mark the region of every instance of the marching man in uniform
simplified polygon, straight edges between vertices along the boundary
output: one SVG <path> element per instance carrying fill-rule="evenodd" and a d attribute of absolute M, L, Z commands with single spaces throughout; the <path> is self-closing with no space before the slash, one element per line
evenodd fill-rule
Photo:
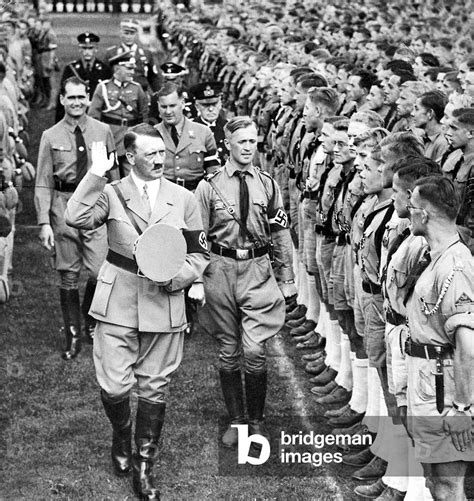
<path fill-rule="evenodd" d="M 127 131 L 124 140 L 127 160 L 131 166 L 130 175 L 111 185 L 106 185 L 105 173 L 113 166 L 113 159 L 108 159 L 104 145 L 97 142 L 92 148 L 92 168 L 78 187 L 68 204 L 66 215 L 67 223 L 77 228 L 90 230 L 106 224 L 109 247 L 107 258 L 100 271 L 97 290 L 90 311 L 97 323 L 94 345 L 94 361 L 104 409 L 113 427 L 112 460 L 116 475 L 128 474 L 132 466 L 131 441 L 132 428 L 129 397 L 136 379 L 138 400 L 135 434 L 136 453 L 133 457 L 133 487 L 141 500 L 160 500 L 159 490 L 154 486 L 152 471 L 164 418 L 171 374 L 179 367 L 182 357 L 186 320 L 183 290 L 201 276 L 208 263 L 209 258 L 198 205 L 192 193 L 163 178 L 165 151 L 164 143 L 158 132 L 149 124 L 141 124 Z M 172 279 L 159 283 L 150 279 L 140 270 L 134 256 L 136 238 L 159 223 L 174 227 L 181 231 L 185 241 L 183 259 Z M 172 267 L 181 251 L 181 247 L 171 250 L 167 256 L 160 256 L 160 248 L 167 244 L 164 238 L 145 250 L 148 256 L 156 255 L 157 261 L 154 267 Z M 203 284 L 196 284 L 189 290 L 190 298 L 203 301 Z"/>
<path fill-rule="evenodd" d="M 237 116 L 225 125 L 226 145 L 230 152 L 230 157 L 225 166 L 201 182 L 196 192 L 211 253 L 211 262 L 204 276 L 206 303 L 202 324 L 219 342 L 220 381 L 231 424 L 245 423 L 241 369 L 241 348 L 243 353 L 249 434 L 266 434 L 263 422 L 267 383 L 265 342 L 282 328 L 285 318 L 285 298 L 297 295 L 293 279 L 291 238 L 279 188 L 273 178 L 256 168 L 252 162 L 257 149 L 257 129 L 250 117 Z M 223 445 L 231 447 L 237 444 L 237 429 L 230 426 L 222 438 Z"/>
<path fill-rule="evenodd" d="M 133 80 L 133 76 L 136 64 L 130 52 L 121 54 L 109 61 L 113 66 L 113 78 L 102 82 L 98 85 L 92 99 L 88 114 L 93 117 L 109 125 L 114 137 L 117 153 L 117 157 L 121 177 L 125 177 L 127 165 L 125 159 L 125 151 L 123 143 L 124 136 L 128 128 L 146 121 L 148 114 L 148 104 L 146 95 L 138 83 Z"/>
<path fill-rule="evenodd" d="M 100 37 L 93 33 L 87 32 L 78 35 L 77 40 L 79 45 L 81 57 L 71 62 L 65 66 L 61 79 L 61 83 L 73 76 L 81 79 L 88 85 L 89 93 L 89 98 L 91 99 L 97 86 L 101 81 L 109 79 L 112 75 L 112 71 L 108 65 L 96 58 L 97 49 L 97 45 L 100 41 Z M 58 99 L 56 110 L 56 123 L 64 116 L 64 109 Z"/>

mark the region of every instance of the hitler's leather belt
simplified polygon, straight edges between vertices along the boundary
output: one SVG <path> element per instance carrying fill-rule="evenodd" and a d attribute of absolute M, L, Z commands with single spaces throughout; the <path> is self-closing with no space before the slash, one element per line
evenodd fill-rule
<path fill-rule="evenodd" d="M 315 200 L 319 199 L 318 198 L 318 192 L 308 191 L 303 191 L 303 193 L 302 195 L 304 199 Z"/>
<path fill-rule="evenodd" d="M 215 243 L 211 243 L 211 252 L 218 255 L 231 258 L 237 260 L 246 260 L 254 258 L 260 257 L 268 253 L 268 246 L 264 246 L 255 248 L 245 249 L 235 249 L 223 247 Z"/>
<path fill-rule="evenodd" d="M 140 122 L 136 119 L 124 119 L 126 118 L 121 119 L 104 116 L 101 119 L 101 121 L 108 124 L 117 125 L 124 127 L 130 127 L 138 124 Z"/>
<path fill-rule="evenodd" d="M 187 189 L 188 190 L 195 190 L 201 179 L 190 180 L 186 180 L 178 177 L 179 178 L 173 179 L 169 179 L 170 181 Z"/>
<path fill-rule="evenodd" d="M 54 188 L 56 191 L 65 192 L 74 192 L 77 186 L 75 183 L 67 183 L 62 181 L 58 179 L 54 179 Z"/>
<path fill-rule="evenodd" d="M 452 347 L 449 345 L 445 345 L 437 346 L 417 343 L 408 338 L 405 344 L 405 353 L 412 357 L 428 359 L 436 359 L 440 357 L 445 357 L 445 359 L 447 355 L 452 355 L 453 351 Z"/>
<path fill-rule="evenodd" d="M 137 274 L 138 272 L 138 268 L 137 264 L 134 260 L 124 256 L 109 249 L 106 260 L 110 263 L 120 268 L 132 273 Z"/>
<path fill-rule="evenodd" d="M 374 294 L 380 294 L 382 290 L 381 286 L 377 284 L 375 284 L 370 281 L 363 280 L 362 285 L 363 291 L 367 293 Z"/>

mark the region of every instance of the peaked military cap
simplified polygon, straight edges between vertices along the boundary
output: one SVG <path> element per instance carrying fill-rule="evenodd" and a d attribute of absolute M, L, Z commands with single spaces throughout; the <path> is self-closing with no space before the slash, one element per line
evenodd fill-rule
<path fill-rule="evenodd" d="M 166 62 L 160 66 L 161 71 L 162 71 L 165 78 L 169 78 L 170 79 L 178 77 L 183 75 L 187 73 L 187 71 L 184 67 L 173 62 Z"/>
<path fill-rule="evenodd" d="M 109 64 L 113 66 L 118 64 L 119 65 L 131 67 L 131 66 L 135 67 L 135 63 L 136 63 L 135 59 L 131 50 L 122 53 L 115 56 L 109 60 Z"/>
<path fill-rule="evenodd" d="M 137 20 L 133 19 L 125 19 L 120 22 L 120 27 L 121 29 L 131 31 L 138 32 L 139 27 L 139 23 Z"/>
<path fill-rule="evenodd" d="M 88 31 L 77 36 L 77 39 L 80 45 L 85 45 L 87 46 L 99 43 L 101 38 L 97 35 Z"/>
<path fill-rule="evenodd" d="M 203 82 L 196 85 L 191 88 L 190 92 L 196 101 L 199 101 L 210 104 L 218 101 L 218 100 L 222 94 L 222 85 L 218 82 L 212 81 L 210 82 Z"/>

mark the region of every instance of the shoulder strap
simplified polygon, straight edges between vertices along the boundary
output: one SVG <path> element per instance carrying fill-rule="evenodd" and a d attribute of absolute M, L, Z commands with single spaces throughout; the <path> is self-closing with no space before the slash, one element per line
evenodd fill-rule
<path fill-rule="evenodd" d="M 214 182 L 211 176 L 207 180 L 218 197 L 223 204 L 226 210 L 236 222 L 250 241 L 254 244 L 257 243 L 257 239 L 255 237 L 235 214 L 234 210 L 228 203 Z"/>
<path fill-rule="evenodd" d="M 112 184 L 112 186 L 130 221 L 133 226 L 140 236 L 143 232 L 136 220 L 134 215 L 130 210 L 127 205 L 122 193 L 117 184 Z"/>
<path fill-rule="evenodd" d="M 68 63 L 70 64 L 68 65 L 74 74 L 75 77 L 81 80 L 83 80 L 78 73 L 75 67 L 75 65 L 73 61 L 72 63 Z"/>
<path fill-rule="evenodd" d="M 384 234 L 386 225 L 391 218 L 393 214 L 395 209 L 393 203 L 388 207 L 388 208 L 379 226 L 375 232 L 374 239 L 377 255 L 380 261 L 381 254 L 383 234 Z"/>

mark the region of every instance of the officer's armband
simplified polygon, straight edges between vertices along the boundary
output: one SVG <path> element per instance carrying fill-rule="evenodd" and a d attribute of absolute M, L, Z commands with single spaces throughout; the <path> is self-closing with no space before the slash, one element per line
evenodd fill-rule
<path fill-rule="evenodd" d="M 208 252 L 207 239 L 204 231 L 200 230 L 183 230 L 183 235 L 185 239 L 187 246 L 187 253 L 200 253 L 207 254 Z"/>

